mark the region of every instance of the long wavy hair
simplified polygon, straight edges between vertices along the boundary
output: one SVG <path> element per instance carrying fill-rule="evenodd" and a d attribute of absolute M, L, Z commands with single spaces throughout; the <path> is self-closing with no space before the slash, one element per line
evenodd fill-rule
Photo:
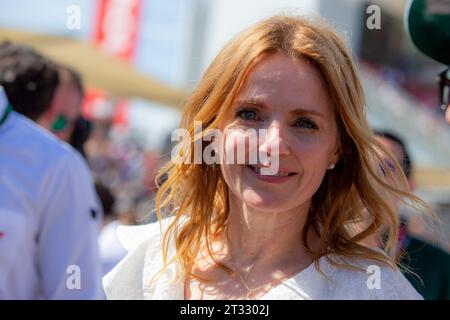
<path fill-rule="evenodd" d="M 188 98 L 180 126 L 189 131 L 191 137 L 187 147 L 193 148 L 209 129 L 218 128 L 232 104 L 240 87 L 245 80 L 247 73 L 262 55 L 280 53 L 312 62 L 324 78 L 334 105 L 341 151 L 341 157 L 333 170 L 328 170 L 318 190 L 314 195 L 306 224 L 302 231 L 304 243 L 310 251 L 306 239 L 307 232 L 311 227 L 320 237 L 319 249 L 313 252 L 316 264 L 320 257 L 332 254 L 345 258 L 364 257 L 397 267 L 396 253 L 399 219 L 393 203 L 398 200 L 416 208 L 433 211 L 426 203 L 409 193 L 406 179 L 394 157 L 376 140 L 365 116 L 365 105 L 363 89 L 350 52 L 344 40 L 324 23 L 301 17 L 285 16 L 275 16 L 258 23 L 239 34 L 224 47 L 210 65 L 196 88 Z M 162 271 L 172 262 L 178 262 L 186 273 L 195 277 L 192 271 L 203 240 L 206 244 L 210 255 L 223 269 L 230 270 L 218 262 L 212 254 L 211 239 L 226 229 L 229 213 L 228 188 L 218 166 L 194 163 L 192 155 L 183 148 L 177 153 L 180 158 L 191 160 L 190 164 L 169 162 L 162 168 L 157 177 L 159 187 L 155 200 L 158 219 L 170 216 L 170 224 L 164 232 L 162 251 L 164 264 Z M 365 238 L 387 231 L 384 252 L 371 249 L 361 243 Z M 195 132 L 194 121 L 202 121 L 203 132 Z M 177 253 L 169 259 L 168 250 L 173 241 Z M 385 161 L 387 155 L 392 161 L 393 167 L 387 166 Z M 354 267 L 344 259 L 343 266 Z"/>

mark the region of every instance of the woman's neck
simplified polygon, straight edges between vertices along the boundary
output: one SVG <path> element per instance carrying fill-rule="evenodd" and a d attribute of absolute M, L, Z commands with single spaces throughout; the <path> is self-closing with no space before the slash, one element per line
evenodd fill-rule
<path fill-rule="evenodd" d="M 230 198 L 230 209 L 229 222 L 227 232 L 227 250 L 232 258 L 234 266 L 242 270 L 249 270 L 259 266 L 277 268 L 295 259 L 298 263 L 305 259 L 305 263 L 310 262 L 312 256 L 305 247 L 302 238 L 302 230 L 305 225 L 309 209 L 309 203 L 301 207 L 283 212 L 262 212 L 245 206 L 240 199 Z M 313 247 L 318 240 L 310 231 L 308 234 L 308 244 Z"/>

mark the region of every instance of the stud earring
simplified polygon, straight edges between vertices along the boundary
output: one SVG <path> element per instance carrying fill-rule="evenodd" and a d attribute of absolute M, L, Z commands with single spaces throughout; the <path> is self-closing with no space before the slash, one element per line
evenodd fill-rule
<path fill-rule="evenodd" d="M 328 168 L 328 169 L 332 169 L 331 170 L 335 168 L 335 164 L 331 164 Z"/>

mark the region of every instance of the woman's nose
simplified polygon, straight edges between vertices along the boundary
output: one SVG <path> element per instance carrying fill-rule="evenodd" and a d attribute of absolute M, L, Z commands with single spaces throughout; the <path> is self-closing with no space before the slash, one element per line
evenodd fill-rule
<path fill-rule="evenodd" d="M 286 129 L 281 125 L 279 121 L 273 121 L 267 129 L 262 129 L 259 135 L 260 142 L 259 149 L 260 152 L 264 152 L 272 156 L 276 154 L 280 155 L 289 155 L 290 151 L 287 138 L 285 133 Z"/>

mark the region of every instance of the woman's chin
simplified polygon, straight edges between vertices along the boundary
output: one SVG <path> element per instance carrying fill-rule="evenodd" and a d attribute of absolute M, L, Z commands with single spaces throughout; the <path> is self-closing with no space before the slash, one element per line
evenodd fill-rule
<path fill-rule="evenodd" d="M 273 194 L 261 192 L 256 192 L 253 190 L 245 190 L 242 195 L 242 200 L 247 206 L 260 211 L 274 212 L 275 211 L 282 211 L 286 208 L 286 204 L 290 201 L 284 197 L 277 197 Z"/>

